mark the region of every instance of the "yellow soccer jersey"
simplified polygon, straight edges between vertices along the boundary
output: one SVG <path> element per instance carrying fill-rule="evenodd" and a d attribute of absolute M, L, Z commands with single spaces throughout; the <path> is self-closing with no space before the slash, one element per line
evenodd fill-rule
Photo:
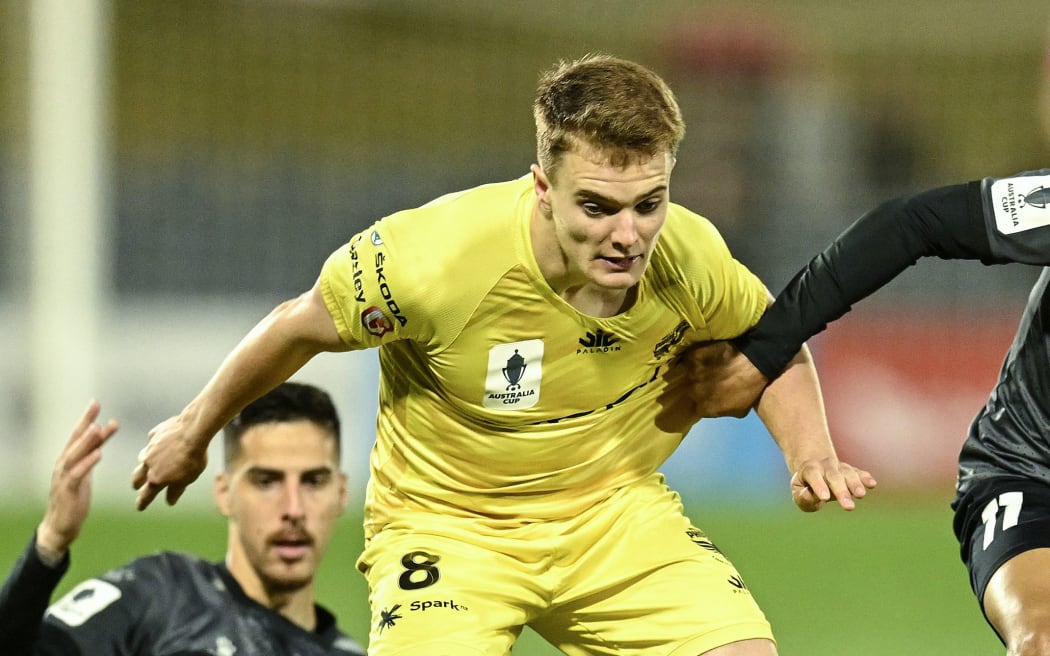
<path fill-rule="evenodd" d="M 323 296 L 341 337 L 352 348 L 380 347 L 380 404 L 366 505 L 366 534 L 370 536 L 404 508 L 522 523 L 575 515 L 620 488 L 653 473 L 676 448 L 691 425 L 665 392 L 678 380 L 673 358 L 681 343 L 738 336 L 758 321 L 768 300 L 765 285 L 731 256 L 718 232 L 707 220 L 673 204 L 631 309 L 610 319 L 585 316 L 555 294 L 543 278 L 530 248 L 529 221 L 535 198 L 531 177 L 478 187 L 382 219 L 331 255 L 320 273 Z"/>

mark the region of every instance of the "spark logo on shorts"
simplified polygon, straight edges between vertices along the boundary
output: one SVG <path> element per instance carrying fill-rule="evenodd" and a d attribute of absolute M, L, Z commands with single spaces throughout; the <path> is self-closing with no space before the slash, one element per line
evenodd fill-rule
<path fill-rule="evenodd" d="M 435 608 L 443 608 L 458 611 L 465 611 L 470 610 L 465 606 L 452 600 L 437 600 L 413 601 L 409 606 L 409 610 L 423 612 Z"/>
<path fill-rule="evenodd" d="M 536 339 L 494 346 L 490 349 L 483 402 L 485 408 L 496 410 L 519 410 L 533 407 L 538 402 L 542 375 L 542 362 L 544 347 L 543 340 Z"/>
<path fill-rule="evenodd" d="M 69 626 L 74 627 L 79 626 L 118 600 L 122 595 L 121 590 L 112 584 L 98 579 L 90 579 L 79 584 L 57 602 L 48 609 L 47 614 L 60 620 Z"/>
<path fill-rule="evenodd" d="M 997 228 L 1001 234 L 1011 234 L 1050 225 L 1050 175 L 1026 176 L 996 180 L 991 184 L 989 192 Z"/>

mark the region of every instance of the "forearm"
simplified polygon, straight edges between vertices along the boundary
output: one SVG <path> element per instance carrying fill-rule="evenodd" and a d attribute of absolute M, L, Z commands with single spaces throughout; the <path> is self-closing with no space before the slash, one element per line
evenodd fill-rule
<path fill-rule="evenodd" d="M 45 563 L 38 556 L 34 538 L 29 544 L 0 588 L 0 636 L 3 636 L 5 653 L 30 654 L 38 637 L 42 620 L 53 592 L 68 568 L 69 558 L 64 558 L 52 567 Z"/>
<path fill-rule="evenodd" d="M 836 456 L 831 439 L 817 373 L 807 346 L 803 346 L 781 375 L 766 388 L 755 407 L 756 412 L 782 451 L 789 472 L 795 473 L 804 462 Z"/>
<path fill-rule="evenodd" d="M 315 289 L 302 296 L 282 303 L 254 327 L 228 355 L 202 390 L 185 408 L 181 416 L 201 439 L 208 439 L 215 434 L 245 406 L 286 380 L 320 352 L 346 350 L 330 319 L 318 297 L 312 299 Z"/>
<path fill-rule="evenodd" d="M 812 260 L 789 282 L 757 325 L 734 343 L 768 379 L 776 378 L 805 341 L 823 330 L 828 324 L 849 311 L 852 305 L 879 289 L 922 257 L 935 256 L 948 259 L 976 259 L 992 262 L 981 210 L 981 203 L 977 184 L 967 184 L 940 188 L 885 203 L 862 217 Z"/>

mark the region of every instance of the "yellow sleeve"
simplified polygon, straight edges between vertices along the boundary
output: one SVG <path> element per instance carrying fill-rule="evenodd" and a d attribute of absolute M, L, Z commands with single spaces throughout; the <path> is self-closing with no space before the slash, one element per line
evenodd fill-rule
<path fill-rule="evenodd" d="M 697 340 L 722 340 L 737 337 L 755 324 L 763 314 L 768 302 L 768 291 L 760 279 L 746 267 L 733 257 L 721 235 L 710 221 L 679 206 L 673 205 L 658 247 L 664 252 L 657 260 L 668 287 L 685 291 L 680 309 L 688 318 Z"/>
<path fill-rule="evenodd" d="M 340 336 L 347 345 L 354 349 L 376 347 L 395 340 L 410 338 L 418 334 L 415 330 L 422 322 L 420 316 L 410 317 L 411 293 L 414 287 L 411 283 L 411 269 L 405 257 L 398 260 L 395 250 L 384 241 L 380 222 L 353 237 L 349 242 L 331 254 L 323 265 L 320 277 L 322 295 Z"/>

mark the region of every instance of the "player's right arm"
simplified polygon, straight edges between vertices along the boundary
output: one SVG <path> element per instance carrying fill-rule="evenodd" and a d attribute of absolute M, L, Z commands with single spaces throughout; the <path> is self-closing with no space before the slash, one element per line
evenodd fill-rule
<path fill-rule="evenodd" d="M 348 348 L 337 332 L 334 321 L 325 304 L 319 280 L 309 291 L 278 306 L 252 329 L 228 355 L 202 391 L 178 414 L 162 422 L 150 431 L 148 444 L 140 453 L 138 465 L 133 474 L 133 485 L 138 490 L 137 509 L 145 509 L 161 491 L 167 488 L 166 501 L 173 505 L 189 484 L 196 480 L 206 465 L 208 443 L 242 408 L 286 380 L 318 353 L 329 351 L 344 351 Z"/>

